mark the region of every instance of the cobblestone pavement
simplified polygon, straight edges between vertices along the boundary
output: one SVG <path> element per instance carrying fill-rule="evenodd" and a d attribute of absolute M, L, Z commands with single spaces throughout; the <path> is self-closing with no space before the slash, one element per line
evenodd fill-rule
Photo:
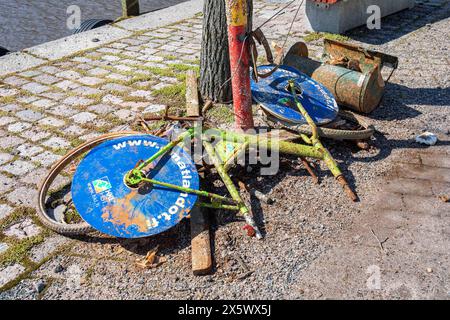
<path fill-rule="evenodd" d="M 343 275 L 353 281 L 333 283 L 344 286 L 345 290 L 317 289 L 317 283 L 304 277 L 330 271 L 320 265 L 321 258 L 332 254 L 336 243 L 357 236 L 353 228 L 372 212 L 368 209 L 380 202 L 375 196 L 397 162 L 405 157 L 404 151 L 414 152 L 419 146 L 412 139 L 423 130 L 435 131 L 441 141 L 432 151 L 440 157 L 448 159 L 450 99 L 449 60 L 450 5 L 448 0 L 420 1 L 415 8 L 384 19 L 381 30 L 369 31 L 364 28 L 352 30 L 347 39 L 400 57 L 400 67 L 391 80 L 382 106 L 370 116 L 379 131 L 369 151 L 360 151 L 347 144 L 327 143 L 362 199 L 360 203 L 350 204 L 331 177 L 324 171 L 320 173 L 320 186 L 313 185 L 294 158 L 282 162 L 282 173 L 270 180 L 247 173 L 248 184 L 276 198 L 276 205 L 257 204 L 256 212 L 265 226 L 266 239 L 259 242 L 244 236 L 241 223 L 230 221 L 214 227 L 215 245 L 215 273 L 206 277 L 194 277 L 190 270 L 189 224 L 184 222 L 160 236 L 136 242 L 97 237 L 66 238 L 48 231 L 39 224 L 34 213 L 37 186 L 51 165 L 71 148 L 102 133 L 125 129 L 137 113 L 161 111 L 166 104 L 175 108 L 183 106 L 184 74 L 187 69 L 198 70 L 202 23 L 200 15 L 163 28 L 141 32 L 115 42 L 0 79 L 0 299 L 23 298 L 28 299 L 149 298 L 316 298 L 320 297 L 379 298 L 411 297 L 410 293 L 382 289 L 370 290 L 361 276 L 373 262 L 360 258 L 361 264 Z M 392 254 L 389 261 L 401 269 L 404 264 L 410 280 L 420 276 L 420 282 L 414 288 L 416 297 L 449 297 L 449 275 L 448 242 L 438 243 L 444 237 L 448 238 L 448 228 L 441 227 L 448 218 L 448 203 L 433 209 L 433 226 L 416 235 L 415 243 L 426 245 L 419 237 L 434 236 L 439 248 L 429 253 L 432 258 L 426 263 L 440 265 L 436 267 L 422 264 L 427 247 L 417 251 L 414 258 Z M 264 26 L 264 31 L 270 40 L 282 43 L 295 7 L 289 12 Z M 156 245 L 168 261 L 157 269 L 142 270 L 135 267 L 134 261 Z M 301 38 L 307 41 L 313 55 L 320 55 L 322 35 L 303 33 L 303 20 L 295 22 L 288 46 Z M 257 0 L 255 4 L 256 26 L 276 12 L 283 4 Z M 448 161 L 440 171 L 442 194 L 449 194 L 450 185 Z M 390 208 L 405 213 L 417 211 L 415 206 Z M 414 274 L 416 268 L 432 268 L 430 272 Z M 53 188 L 57 189 L 68 182 L 62 177 Z M 428 222 L 415 217 L 410 224 Z M 380 249 L 374 245 L 366 247 L 367 251 Z M 409 232 L 407 222 L 401 227 Z M 404 219 L 394 214 L 391 219 Z"/>

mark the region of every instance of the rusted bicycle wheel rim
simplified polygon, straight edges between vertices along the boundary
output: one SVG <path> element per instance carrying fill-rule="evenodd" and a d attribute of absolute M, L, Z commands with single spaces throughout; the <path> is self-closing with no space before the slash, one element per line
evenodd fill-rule
<path fill-rule="evenodd" d="M 58 233 L 65 235 L 79 235 L 88 233 L 94 230 L 88 223 L 84 222 L 69 224 L 62 223 L 55 220 L 48 214 L 46 206 L 47 196 L 49 189 L 56 178 L 61 172 L 68 165 L 73 161 L 99 144 L 108 140 L 131 135 L 143 134 L 135 131 L 126 131 L 122 132 L 118 132 L 102 135 L 84 143 L 72 150 L 52 166 L 49 172 L 39 187 L 37 199 L 38 206 L 37 215 L 42 224 L 48 228 Z"/>

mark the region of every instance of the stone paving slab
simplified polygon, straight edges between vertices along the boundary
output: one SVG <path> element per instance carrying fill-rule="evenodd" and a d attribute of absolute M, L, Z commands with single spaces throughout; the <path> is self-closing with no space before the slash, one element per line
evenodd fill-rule
<path fill-rule="evenodd" d="M 26 53 L 21 52 L 19 53 L 14 53 L 1 57 L 0 58 L 0 76 L 10 74 L 43 64 L 46 61 L 43 59 L 35 57 Z"/>
<path fill-rule="evenodd" d="M 25 271 L 25 268 L 19 264 L 13 264 L 15 265 L 8 266 L 0 269 L 0 286 L 3 286 L 17 277 L 24 271 Z"/>

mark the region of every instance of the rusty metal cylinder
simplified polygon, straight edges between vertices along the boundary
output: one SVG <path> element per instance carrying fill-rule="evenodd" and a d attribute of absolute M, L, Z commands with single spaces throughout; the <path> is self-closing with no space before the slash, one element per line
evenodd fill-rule
<path fill-rule="evenodd" d="M 375 109 L 380 103 L 384 93 L 385 84 L 380 71 L 377 66 L 371 72 L 363 73 L 339 66 L 327 64 L 294 54 L 288 54 L 284 59 L 283 64 L 293 67 L 309 76 L 325 86 L 332 92 L 338 104 L 345 106 L 358 112 L 369 113 Z"/>

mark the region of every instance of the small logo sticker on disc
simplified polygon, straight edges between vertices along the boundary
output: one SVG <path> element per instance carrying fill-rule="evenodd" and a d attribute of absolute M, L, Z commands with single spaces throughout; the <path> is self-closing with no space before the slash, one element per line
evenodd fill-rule
<path fill-rule="evenodd" d="M 104 177 L 97 180 L 95 180 L 92 182 L 94 189 L 96 193 L 97 194 L 105 191 L 111 189 L 111 184 L 109 181 L 108 177 Z"/>

